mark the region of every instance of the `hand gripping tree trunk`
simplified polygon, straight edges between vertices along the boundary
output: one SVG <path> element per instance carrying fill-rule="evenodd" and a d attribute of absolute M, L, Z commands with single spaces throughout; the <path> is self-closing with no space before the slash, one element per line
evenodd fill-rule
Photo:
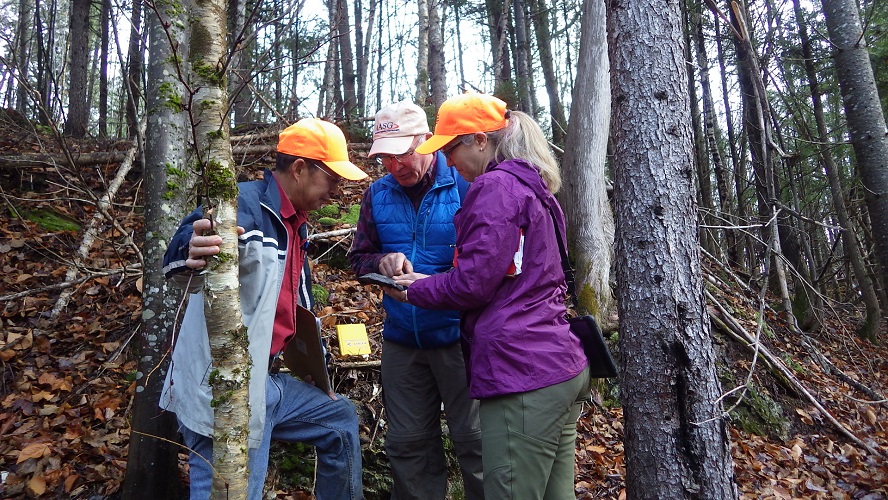
<path fill-rule="evenodd" d="M 624 410 L 627 475 L 627 498 L 687 498 L 720 499 L 736 498 L 726 421 L 719 401 L 720 391 L 703 294 L 696 220 L 692 137 L 679 4 L 666 0 L 615 0 L 608 2 L 608 25 L 612 70 L 617 274 L 620 321 L 621 389 Z"/>
<path fill-rule="evenodd" d="M 888 133 L 875 82 L 872 68 L 862 31 L 858 8 L 855 0 L 821 0 L 830 40 L 834 48 L 834 58 L 850 136 L 862 183 L 873 232 L 874 248 L 880 264 L 884 284 L 888 282 Z"/>
<path fill-rule="evenodd" d="M 213 209 L 209 216 L 214 222 L 214 228 L 223 240 L 218 257 L 208 260 L 206 283 L 204 293 L 206 321 L 213 365 L 208 379 L 213 393 L 212 405 L 214 410 L 213 463 L 216 473 L 213 482 L 213 498 L 245 498 L 247 489 L 249 417 L 248 383 L 252 364 L 248 351 L 247 332 L 242 320 L 239 294 L 238 251 L 236 226 L 237 204 L 237 187 L 226 115 L 228 104 L 226 70 L 226 0 L 194 0 L 192 4 L 190 51 L 192 100 L 191 107 L 196 159 L 202 172 L 206 195 L 204 206 Z"/>
<path fill-rule="evenodd" d="M 564 178 L 561 198 L 568 222 L 568 236 L 576 270 L 576 303 L 582 309 L 596 316 L 606 329 L 612 328 L 610 316 L 614 302 L 610 286 L 610 272 L 613 255 L 614 221 L 606 190 L 605 163 L 607 144 L 609 134 L 611 98 L 609 65 L 607 52 L 605 0 L 584 0 L 582 28 L 577 75 L 573 93 L 573 103 L 563 162 Z"/>

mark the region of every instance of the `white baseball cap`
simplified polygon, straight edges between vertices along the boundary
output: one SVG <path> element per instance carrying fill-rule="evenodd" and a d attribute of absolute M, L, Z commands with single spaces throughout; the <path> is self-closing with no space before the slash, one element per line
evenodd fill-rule
<path fill-rule="evenodd" d="M 430 133 L 426 114 L 422 108 L 411 102 L 406 100 L 391 105 L 380 110 L 375 116 L 375 122 L 373 134 L 373 143 L 368 155 L 385 154 L 396 155 L 406 153 L 410 148 L 416 136 Z"/>

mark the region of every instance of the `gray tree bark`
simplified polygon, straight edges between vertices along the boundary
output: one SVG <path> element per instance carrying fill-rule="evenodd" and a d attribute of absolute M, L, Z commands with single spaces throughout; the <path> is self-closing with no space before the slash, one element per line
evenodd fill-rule
<path fill-rule="evenodd" d="M 134 0 L 132 5 L 131 22 L 131 28 L 128 51 L 127 75 L 126 79 L 127 85 L 126 115 L 127 119 L 127 133 L 129 138 L 134 138 L 138 135 L 139 120 L 139 109 L 143 99 L 142 86 L 143 56 L 141 32 L 142 14 L 142 0 Z"/>
<path fill-rule="evenodd" d="M 850 139 L 853 147 L 871 223 L 875 253 L 880 264 L 883 283 L 888 283 L 888 133 L 885 119 L 877 91 L 870 59 L 862 31 L 858 8 L 854 0 L 821 0 L 830 40 L 834 47 L 833 55 L 844 106 Z"/>
<path fill-rule="evenodd" d="M 161 270 L 166 246 L 185 214 L 185 207 L 193 205 L 187 201 L 190 185 L 198 173 L 188 171 L 185 160 L 188 141 L 185 129 L 185 114 L 182 106 L 186 92 L 178 76 L 182 72 L 171 62 L 187 60 L 187 33 L 183 28 L 187 22 L 184 10 L 173 8 L 173 2 L 163 1 L 154 3 L 156 10 L 149 12 L 146 18 L 151 56 L 148 64 L 147 125 L 144 174 L 146 187 L 145 214 L 145 242 L 142 249 L 144 257 L 142 326 L 138 345 L 139 359 L 126 473 L 122 496 L 127 499 L 146 500 L 178 498 L 181 487 L 180 482 L 168 479 L 178 477 L 177 421 L 174 414 L 160 410 L 158 403 L 168 368 L 171 335 L 176 329 L 176 311 L 183 294 L 179 289 L 169 286 Z"/>
<path fill-rule="evenodd" d="M 827 175 L 833 205 L 839 223 L 843 229 L 841 235 L 845 249 L 851 263 L 866 310 L 864 323 L 858 333 L 862 337 L 872 341 L 877 340 L 881 317 L 881 309 L 875 287 L 867 271 L 863 256 L 860 250 L 861 246 L 853 227 L 844 199 L 844 191 L 839 169 L 835 163 L 829 145 L 829 134 L 825 119 L 820 87 L 814 62 L 809 35 L 799 0 L 793 0 L 795 15 L 801 41 L 805 70 L 812 98 L 813 110 L 817 128 L 820 157 Z"/>
<path fill-rule="evenodd" d="M 338 39 L 339 51 L 341 61 L 343 100 L 343 113 L 344 117 L 349 117 L 353 116 L 357 109 L 357 96 L 356 92 L 357 74 L 355 70 L 354 52 L 352 48 L 351 39 L 352 39 L 350 25 L 349 14 L 347 0 L 337 0 Z"/>
<path fill-rule="evenodd" d="M 228 92 L 231 99 L 232 116 L 235 125 L 239 125 L 253 121 L 250 115 L 251 93 L 246 83 L 250 78 L 248 39 L 246 25 L 246 0 L 230 0 L 228 3 L 229 49 L 231 56 L 229 64 L 229 85 Z M 276 79 L 276 84 L 280 84 L 280 79 Z"/>
<path fill-rule="evenodd" d="M 418 15 L 417 52 L 417 76 L 415 81 L 416 87 L 416 91 L 414 99 L 419 106 L 424 107 L 428 105 L 429 91 L 429 33 L 430 29 L 429 22 L 429 9 L 428 5 L 431 0 L 417 0 Z"/>
<path fill-rule="evenodd" d="M 690 498 L 721 499 L 736 498 L 726 421 L 719 401 L 720 391 L 702 286 L 694 191 L 693 152 L 680 7 L 669 0 L 617 0 L 609 2 L 608 28 L 612 68 L 617 278 L 620 325 L 621 377 L 620 383 L 625 422 L 626 478 L 627 498 Z"/>
<path fill-rule="evenodd" d="M 764 250 L 769 259 L 765 264 L 767 270 L 774 270 L 772 285 L 772 290 L 782 298 L 783 312 L 792 323 L 797 324 L 794 316 L 786 278 L 784 261 L 780 257 L 784 244 L 777 226 L 782 223 L 788 226 L 785 213 L 781 213 L 778 206 L 781 183 L 776 166 L 775 140 L 769 114 L 770 108 L 757 54 L 753 45 L 747 21 L 747 14 L 742 5 L 732 1 L 731 18 L 734 35 L 733 39 L 737 55 L 737 69 L 744 114 L 744 128 L 748 137 L 752 162 L 760 228 L 760 238 L 768 247 Z"/>
<path fill-rule="evenodd" d="M 529 42 L 526 29 L 525 12 L 525 4 L 523 0 L 512 0 L 512 10 L 514 18 L 515 48 L 514 56 L 516 72 L 516 87 L 517 109 L 533 116 L 534 112 L 532 104 L 532 93 L 530 81 L 530 67 L 528 63 Z"/>
<path fill-rule="evenodd" d="M 110 20 L 111 8 L 111 4 L 110 0 L 101 0 L 101 6 L 100 27 L 101 31 L 100 46 L 100 60 L 99 101 L 98 105 L 99 109 L 98 124 L 99 136 L 103 137 L 107 137 L 108 133 L 107 129 L 108 109 L 108 68 Z"/>
<path fill-rule="evenodd" d="M 70 9 L 70 47 L 68 52 L 69 64 L 68 111 L 64 129 L 64 134 L 77 138 L 82 138 L 86 136 L 89 119 L 89 108 L 86 89 L 88 72 L 90 5 L 90 0 L 72 0 Z"/>
<path fill-rule="evenodd" d="M 567 136 L 563 161 L 563 182 L 559 197 L 567 220 L 567 234 L 576 271 L 576 302 L 579 308 L 595 316 L 607 331 L 615 326 L 611 318 L 614 306 L 610 282 L 610 271 L 613 258 L 614 222 L 606 187 L 606 156 L 610 125 L 611 100 L 610 73 L 607 49 L 605 0 L 585 0 L 583 6 L 582 30 L 576 80 L 573 91 L 570 125 Z"/>
<path fill-rule="evenodd" d="M 711 178 L 702 119 L 696 85 L 696 78 L 694 66 L 689 64 L 687 79 L 693 136 L 695 167 L 698 183 L 698 201 L 700 209 L 698 218 L 702 226 L 711 226 L 715 225 Z M 690 18 L 692 14 L 688 11 L 687 2 L 680 2 L 684 23 L 683 31 L 686 61 L 691 61 L 691 32 L 694 28 Z M 714 255 L 720 255 L 715 240 L 712 229 L 708 227 L 701 227 L 699 231 L 701 246 L 708 252 Z"/>
<path fill-rule="evenodd" d="M 549 111 L 551 119 L 552 143 L 559 147 L 564 144 L 566 133 L 566 119 L 563 105 L 560 98 L 560 93 L 554 68 L 554 57 L 551 50 L 551 42 L 548 16 L 549 8 L 543 0 L 536 0 L 533 5 L 533 17 L 537 45 L 546 88 L 549 100 Z"/>
<path fill-rule="evenodd" d="M 512 75 L 512 70 L 509 57 L 507 29 L 510 3 L 497 0 L 485 0 L 489 25 L 491 49 L 493 64 L 493 71 L 495 82 L 494 93 L 514 107 L 513 91 L 511 79 Z"/>
<path fill-rule="evenodd" d="M 432 105 L 437 109 L 447 98 L 444 40 L 441 11 L 444 5 L 441 0 L 428 0 L 429 12 L 428 55 L 428 72 Z"/>
<path fill-rule="evenodd" d="M 16 86 L 16 110 L 23 116 L 27 116 L 28 105 L 30 101 L 27 82 L 29 73 L 29 50 L 32 27 L 35 19 L 34 12 L 34 0 L 19 0 L 19 4 L 18 21 L 16 27 L 16 56 L 15 58 L 16 66 L 15 70 L 18 78 Z"/>
<path fill-rule="evenodd" d="M 692 24 L 696 29 L 694 39 L 695 51 L 700 73 L 701 95 L 704 131 L 708 150 L 716 182 L 716 188 L 720 213 L 719 223 L 725 226 L 725 216 L 731 213 L 733 198 L 732 194 L 728 187 L 728 179 L 722 147 L 723 141 L 715 112 L 709 75 L 709 60 L 706 52 L 703 28 L 703 13 L 701 9 L 697 9 L 690 13 Z M 727 251 L 727 255 L 731 262 L 738 262 L 736 236 L 733 230 L 722 231 Z"/>

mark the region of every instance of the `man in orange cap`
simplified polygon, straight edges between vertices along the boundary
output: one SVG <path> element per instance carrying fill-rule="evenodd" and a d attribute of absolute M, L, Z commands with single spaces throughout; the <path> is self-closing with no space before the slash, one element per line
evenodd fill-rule
<path fill-rule="evenodd" d="M 342 180 L 360 180 L 367 175 L 349 161 L 344 134 L 334 124 L 316 119 L 304 119 L 280 132 L 275 170 L 265 172 L 264 179 L 240 184 L 238 202 L 240 295 L 243 319 L 247 328 L 252 364 L 250 378 L 249 499 L 261 498 L 268 464 L 270 439 L 310 443 L 317 448 L 317 499 L 362 499 L 361 458 L 357 416 L 353 404 L 345 397 L 323 391 L 290 375 L 277 373 L 277 359 L 295 330 L 295 304 L 312 309 L 311 278 L 305 251 L 308 211 L 319 208 L 337 194 Z M 212 398 L 207 379 L 212 370 L 204 313 L 202 270 L 207 256 L 218 254 L 221 236 L 203 234 L 211 228 L 200 207 L 184 220 L 165 254 L 164 271 L 169 279 L 196 294 L 190 298 L 176 344 L 159 406 L 176 413 L 186 445 L 192 451 L 189 458 L 191 499 L 209 499 L 213 473 L 211 469 L 213 420 Z"/>

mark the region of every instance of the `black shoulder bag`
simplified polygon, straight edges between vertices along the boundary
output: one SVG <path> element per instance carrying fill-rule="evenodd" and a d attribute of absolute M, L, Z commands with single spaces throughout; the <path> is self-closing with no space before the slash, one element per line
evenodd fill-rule
<path fill-rule="evenodd" d="M 617 376 L 616 366 L 598 325 L 596 321 L 592 315 L 584 315 L 568 319 L 571 332 L 580 339 L 585 353 L 588 359 L 590 374 L 591 378 L 612 378 Z M 561 258 L 561 262 L 566 281 L 568 295 L 575 298 L 575 284 L 574 271 L 570 266 L 564 240 L 557 224 L 555 214 L 551 206 L 538 194 L 536 195 L 547 209 L 552 220 Z M 507 170 L 502 170 L 508 172 L 536 193 L 521 177 Z"/>

